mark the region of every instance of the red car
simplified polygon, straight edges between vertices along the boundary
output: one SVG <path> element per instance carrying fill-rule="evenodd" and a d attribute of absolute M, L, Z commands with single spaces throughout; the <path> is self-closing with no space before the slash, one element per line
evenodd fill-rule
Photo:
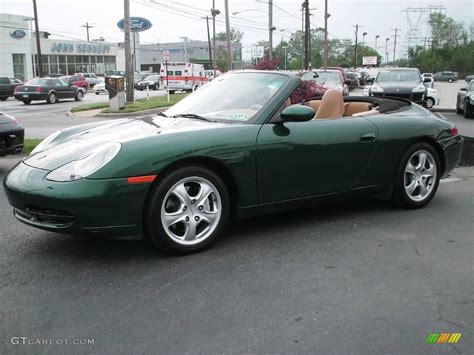
<path fill-rule="evenodd" d="M 83 89 L 83 93 L 85 94 L 89 85 L 84 76 L 75 74 L 77 75 L 63 76 L 59 78 L 65 81 L 72 85 L 76 86 Z"/>

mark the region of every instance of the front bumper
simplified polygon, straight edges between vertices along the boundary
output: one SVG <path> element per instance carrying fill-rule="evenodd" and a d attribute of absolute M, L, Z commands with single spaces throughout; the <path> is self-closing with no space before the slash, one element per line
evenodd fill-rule
<path fill-rule="evenodd" d="M 14 210 L 14 214 L 21 222 L 40 229 L 66 234 L 120 236 L 142 234 L 142 224 L 143 208 L 149 184 L 128 184 L 126 178 L 110 179 L 83 179 L 72 182 L 55 182 L 45 179 L 49 171 L 31 167 L 21 162 L 8 173 L 4 181 L 4 188 L 8 199 Z"/>
<path fill-rule="evenodd" d="M 411 101 L 416 103 L 421 104 L 423 103 L 426 97 L 425 93 L 402 92 L 401 92 L 385 92 L 381 93 L 371 93 L 373 96 L 378 97 L 387 97 L 400 98 L 407 99 Z"/>

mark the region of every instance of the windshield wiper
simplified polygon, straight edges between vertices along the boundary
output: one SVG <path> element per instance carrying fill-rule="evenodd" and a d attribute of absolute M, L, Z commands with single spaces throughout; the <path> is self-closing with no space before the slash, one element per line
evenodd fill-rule
<path fill-rule="evenodd" d="M 217 122 L 215 121 L 202 116 L 196 114 L 190 113 L 183 113 L 181 114 L 176 114 L 172 116 L 170 116 L 174 118 L 181 117 L 195 119 L 203 120 L 209 122 Z"/>
<path fill-rule="evenodd" d="M 165 117 L 169 117 L 162 111 L 161 111 L 157 113 L 157 115 Z"/>

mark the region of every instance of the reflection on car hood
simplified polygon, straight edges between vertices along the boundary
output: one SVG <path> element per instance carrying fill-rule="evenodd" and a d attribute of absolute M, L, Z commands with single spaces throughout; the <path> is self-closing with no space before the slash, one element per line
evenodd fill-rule
<path fill-rule="evenodd" d="M 92 126 L 86 124 L 84 129 L 79 131 L 75 130 L 73 134 L 69 134 L 67 129 L 61 134 L 44 150 L 25 158 L 24 163 L 30 166 L 47 170 L 53 170 L 71 161 L 83 158 L 91 153 L 97 148 L 109 143 L 120 143 L 125 146 L 128 142 L 136 141 L 153 137 L 157 139 L 164 134 L 176 134 L 178 138 L 180 132 L 211 129 L 227 126 L 227 124 L 207 122 L 184 118 L 172 118 L 157 116 L 150 116 L 146 117 L 133 119 L 121 119 L 105 122 L 101 124 Z"/>

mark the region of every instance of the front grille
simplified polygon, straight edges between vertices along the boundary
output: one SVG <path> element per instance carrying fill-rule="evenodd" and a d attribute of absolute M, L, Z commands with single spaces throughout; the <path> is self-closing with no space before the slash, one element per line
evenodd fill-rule
<path fill-rule="evenodd" d="M 407 99 L 411 101 L 418 102 L 423 101 L 424 97 L 424 94 L 422 93 L 408 93 L 404 94 L 390 93 L 385 94 L 374 94 L 374 96 L 383 97 L 390 97 Z"/>
<path fill-rule="evenodd" d="M 25 219 L 33 223 L 36 223 L 54 226 L 55 227 L 66 227 L 71 225 L 74 221 L 74 215 L 67 211 L 50 209 L 34 207 L 27 207 L 26 210 L 15 209 L 15 212 L 20 219 Z"/>

